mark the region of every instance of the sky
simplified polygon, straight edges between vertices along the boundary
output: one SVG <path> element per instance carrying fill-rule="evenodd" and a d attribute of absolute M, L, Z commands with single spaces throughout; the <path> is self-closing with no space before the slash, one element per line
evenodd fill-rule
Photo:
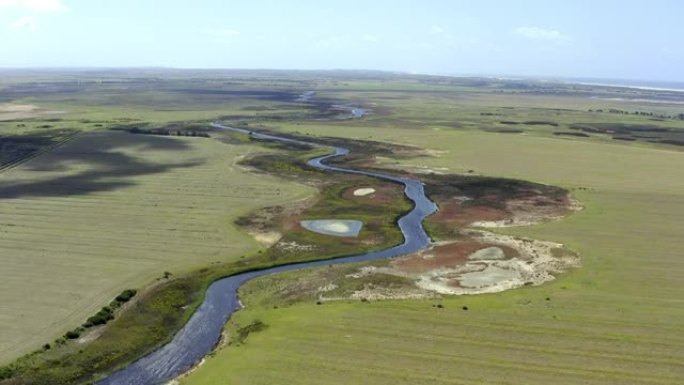
<path fill-rule="evenodd" d="M 299 0 L 0 0 L 0 67 L 147 67 L 209 68 L 328 69 L 370 69 L 433 74 L 608 78 L 671 81 L 684 81 L 684 1 L 589 0 L 499 0 L 362 0 Z"/>

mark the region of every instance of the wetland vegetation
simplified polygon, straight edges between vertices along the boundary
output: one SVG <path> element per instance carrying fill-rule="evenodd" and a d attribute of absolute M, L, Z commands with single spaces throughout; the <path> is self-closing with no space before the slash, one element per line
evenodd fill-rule
<path fill-rule="evenodd" d="M 398 185 L 355 175 L 331 175 L 306 167 L 306 161 L 322 150 L 257 141 L 249 136 L 219 132 L 206 124 L 216 120 L 253 130 L 347 147 L 352 153 L 335 164 L 420 178 L 441 210 L 425 223 L 434 240 L 443 242 L 428 252 L 398 260 L 318 268 L 260 278 L 247 284 L 240 292 L 245 307 L 226 326 L 226 342 L 205 364 L 180 382 L 192 384 L 295 382 L 315 366 L 319 383 L 333 384 L 356 378 L 375 383 L 448 382 L 457 376 L 464 383 L 499 383 L 506 378 L 519 378 L 529 384 L 546 383 L 562 374 L 568 383 L 671 383 L 682 376 L 678 282 L 682 197 L 681 93 L 596 86 L 354 72 L 292 73 L 257 72 L 195 72 L 176 77 L 84 72 L 78 86 L 60 77 L 18 80 L 2 86 L 3 107 L 0 111 L 2 241 L 0 247 L 3 305 L 8 307 L 0 336 L 1 384 L 87 383 L 162 344 L 185 323 L 200 302 L 207 285 L 218 278 L 251 269 L 377 250 L 402 242 L 394 221 L 411 207 Z M 550 255 L 582 262 L 553 272 L 557 277 L 498 294 L 455 296 L 417 286 L 419 275 L 435 267 L 457 268 L 493 246 L 476 235 L 488 225 L 499 235 L 551 241 Z M 358 237 L 334 238 L 302 229 L 301 219 L 358 219 L 365 224 Z M 338 120 L 335 105 L 361 106 L 369 110 L 362 119 Z M 492 261 L 518 259 L 520 251 L 506 243 L 486 258 Z M 134 288 L 137 294 L 117 307 L 109 304 L 122 290 Z M 358 188 L 373 188 L 372 194 L 356 195 Z M 296 98 L 310 90 L 317 91 L 303 101 Z M 117 82 L 100 82 L 104 76 L 117 76 Z"/>

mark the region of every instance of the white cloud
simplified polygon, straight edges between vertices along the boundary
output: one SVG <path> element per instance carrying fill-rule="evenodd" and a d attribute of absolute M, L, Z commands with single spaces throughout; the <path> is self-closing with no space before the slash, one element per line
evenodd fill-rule
<path fill-rule="evenodd" d="M 559 42 L 566 42 L 571 40 L 570 37 L 556 30 L 545 29 L 537 27 L 519 27 L 514 30 L 514 33 L 523 37 L 535 40 L 541 40 Z"/>
<path fill-rule="evenodd" d="M 30 16 L 26 16 L 20 18 L 9 24 L 8 28 L 11 30 L 28 30 L 32 31 L 36 30 L 36 22 L 34 18 Z"/>
<path fill-rule="evenodd" d="M 61 0 L 0 0 L 0 11 L 4 9 L 15 9 L 32 11 L 51 12 L 59 12 L 66 11 L 67 8 Z"/>

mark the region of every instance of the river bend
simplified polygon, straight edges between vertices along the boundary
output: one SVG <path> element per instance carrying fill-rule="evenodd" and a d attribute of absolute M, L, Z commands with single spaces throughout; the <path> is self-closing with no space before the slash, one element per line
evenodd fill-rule
<path fill-rule="evenodd" d="M 334 153 L 309 160 L 308 165 L 325 171 L 359 174 L 403 184 L 405 194 L 414 204 L 414 208 L 398 220 L 398 225 L 404 237 L 404 243 L 384 250 L 345 257 L 284 265 L 261 270 L 242 273 L 217 280 L 208 287 L 204 301 L 186 324 L 173 338 L 170 342 L 126 367 L 113 373 L 96 384 L 101 385 L 156 385 L 165 383 L 188 371 L 194 366 L 214 348 L 228 319 L 240 306 L 237 293 L 239 287 L 249 280 L 266 275 L 306 268 L 355 262 L 360 262 L 392 257 L 412 253 L 425 248 L 431 243 L 422 225 L 424 218 L 436 211 L 438 207 L 425 195 L 423 183 L 419 180 L 378 173 L 332 166 L 323 163 L 328 159 L 349 154 L 349 149 L 334 147 Z M 235 131 L 251 135 L 258 139 L 300 144 L 317 147 L 329 147 L 318 144 L 287 138 L 253 132 L 243 129 L 225 126 L 217 123 L 211 123 L 214 128 Z"/>

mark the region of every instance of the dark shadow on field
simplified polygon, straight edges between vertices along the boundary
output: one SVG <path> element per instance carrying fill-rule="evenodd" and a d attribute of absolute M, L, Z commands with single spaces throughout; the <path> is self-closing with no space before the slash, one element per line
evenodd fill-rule
<path fill-rule="evenodd" d="M 193 167 L 203 164 L 203 160 L 170 164 L 149 162 L 122 152 L 125 149 L 132 149 L 137 153 L 148 151 L 165 151 L 176 152 L 189 150 L 189 146 L 183 140 L 165 137 L 136 135 L 118 132 L 99 132 L 85 134 L 64 145 L 36 158 L 21 166 L 28 174 L 32 171 L 41 172 L 41 178 L 47 172 L 64 172 L 75 166 L 87 168 L 72 175 L 61 174 L 49 179 L 32 182 L 24 180 L 4 179 L 0 185 L 0 199 L 31 197 L 49 197 L 83 195 L 96 192 L 113 190 L 137 184 L 129 178 L 137 176 L 161 173 L 177 168 Z"/>

